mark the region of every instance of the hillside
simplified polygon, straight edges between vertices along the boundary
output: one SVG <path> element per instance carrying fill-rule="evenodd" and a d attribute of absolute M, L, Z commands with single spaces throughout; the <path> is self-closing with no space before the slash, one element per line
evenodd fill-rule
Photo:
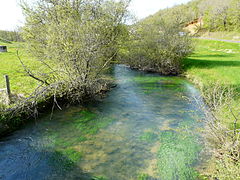
<path fill-rule="evenodd" d="M 203 30 L 212 32 L 221 31 L 231 31 L 240 32 L 240 0 L 193 0 L 186 4 L 178 5 L 171 8 L 158 11 L 157 13 L 144 19 L 143 21 L 158 21 L 162 19 L 166 19 L 166 20 L 170 19 L 174 16 L 177 16 L 178 22 L 184 27 L 190 23 L 200 19 L 202 20 L 201 26 L 196 26 L 197 30 Z"/>

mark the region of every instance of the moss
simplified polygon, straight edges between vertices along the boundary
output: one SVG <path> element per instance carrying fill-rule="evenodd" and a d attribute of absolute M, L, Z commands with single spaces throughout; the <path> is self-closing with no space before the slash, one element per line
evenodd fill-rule
<path fill-rule="evenodd" d="M 115 120 L 114 118 L 102 117 L 96 117 L 97 115 L 93 113 L 89 112 L 88 113 L 84 112 L 85 115 L 81 118 L 79 119 L 75 122 L 76 126 L 76 128 L 80 130 L 81 134 L 85 135 L 88 134 L 93 135 L 97 133 L 100 129 L 105 127 L 109 125 L 109 124 Z"/>
<path fill-rule="evenodd" d="M 63 152 L 58 151 L 54 151 L 49 160 L 50 165 L 54 166 L 52 167 L 56 167 L 56 166 L 60 168 L 64 171 L 68 171 L 74 168 L 75 164 L 74 166 L 74 162 L 67 158 L 61 153 Z"/>
<path fill-rule="evenodd" d="M 141 137 L 140 135 L 140 140 L 148 142 L 153 142 L 157 140 L 158 135 L 153 132 L 145 132 Z"/>
<path fill-rule="evenodd" d="M 109 179 L 103 176 L 96 176 L 91 179 L 93 180 L 107 180 Z"/>
<path fill-rule="evenodd" d="M 66 148 L 68 149 L 63 149 L 62 152 L 62 154 L 68 158 L 70 160 L 75 163 L 81 159 L 83 155 L 82 154 L 81 152 L 74 150 L 76 149 L 70 148 Z"/>
<path fill-rule="evenodd" d="M 139 174 L 137 180 L 147 180 L 152 178 L 148 175 L 149 174 L 142 173 L 144 174 Z"/>
<path fill-rule="evenodd" d="M 173 131 L 163 131 L 160 135 L 160 141 L 161 145 L 158 152 L 158 165 L 159 173 L 162 179 L 170 179 L 195 180 L 198 175 L 197 171 L 194 170 L 193 165 L 196 163 L 198 155 L 201 151 L 201 147 L 197 141 L 196 143 L 196 137 L 193 136 L 188 134 L 183 134 L 183 131 L 181 134 Z"/>

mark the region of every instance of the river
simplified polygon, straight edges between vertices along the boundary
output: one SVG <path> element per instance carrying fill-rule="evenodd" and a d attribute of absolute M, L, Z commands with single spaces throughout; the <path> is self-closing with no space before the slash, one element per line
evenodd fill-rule
<path fill-rule="evenodd" d="M 180 77 L 166 77 L 151 73 L 136 71 L 122 65 L 116 65 L 113 71 L 118 86 L 108 93 L 105 98 L 88 103 L 81 106 L 74 106 L 55 112 L 52 119 L 50 114 L 45 115 L 35 122 L 30 123 L 23 128 L 0 140 L 0 180 L 43 180 L 47 179 L 120 180 L 189 180 L 198 178 L 197 168 L 201 165 L 204 154 L 204 148 L 201 136 L 203 125 L 201 121 L 202 113 L 198 108 L 194 99 L 199 97 L 199 93 L 192 84 Z"/>

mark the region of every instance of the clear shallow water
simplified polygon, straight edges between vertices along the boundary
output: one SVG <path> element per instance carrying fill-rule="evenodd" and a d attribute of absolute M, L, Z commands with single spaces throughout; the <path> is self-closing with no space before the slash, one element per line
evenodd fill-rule
<path fill-rule="evenodd" d="M 174 179 L 187 180 L 196 179 L 197 175 L 196 169 L 202 158 L 202 146 L 200 134 L 201 122 L 201 113 L 198 109 L 194 101 L 194 97 L 199 96 L 197 90 L 193 86 L 183 79 L 176 77 L 163 77 L 156 74 L 149 74 L 132 70 L 124 66 L 118 65 L 114 67 L 114 76 L 118 83 L 118 87 L 109 92 L 107 97 L 97 102 L 88 103 L 82 107 L 71 107 L 60 112 L 56 112 L 50 121 L 50 114 L 40 119 L 38 122 L 30 124 L 23 129 L 4 139 L 0 140 L 0 179 L 14 180 L 19 179 L 84 179 L 135 180 L 151 179 L 155 180 L 162 179 L 170 180 Z"/>

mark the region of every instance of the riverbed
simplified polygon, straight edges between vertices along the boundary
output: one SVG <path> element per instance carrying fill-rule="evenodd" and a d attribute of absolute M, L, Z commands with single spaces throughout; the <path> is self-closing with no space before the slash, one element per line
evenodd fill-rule
<path fill-rule="evenodd" d="M 40 180 L 46 179 L 121 180 L 175 180 L 179 179 L 184 180 L 196 179 L 198 175 L 197 170 L 204 158 L 204 144 L 201 132 L 204 125 L 201 120 L 203 115 L 195 100 L 199 98 L 199 93 L 195 87 L 183 78 L 161 76 L 154 73 L 147 73 L 133 70 L 123 65 L 115 65 L 113 74 L 118 86 L 108 93 L 105 98 L 93 101 L 80 106 L 73 106 L 54 113 L 52 117 L 50 113 L 31 123 L 7 137 L 0 140 L 0 180 L 23 180 L 27 179 Z"/>

